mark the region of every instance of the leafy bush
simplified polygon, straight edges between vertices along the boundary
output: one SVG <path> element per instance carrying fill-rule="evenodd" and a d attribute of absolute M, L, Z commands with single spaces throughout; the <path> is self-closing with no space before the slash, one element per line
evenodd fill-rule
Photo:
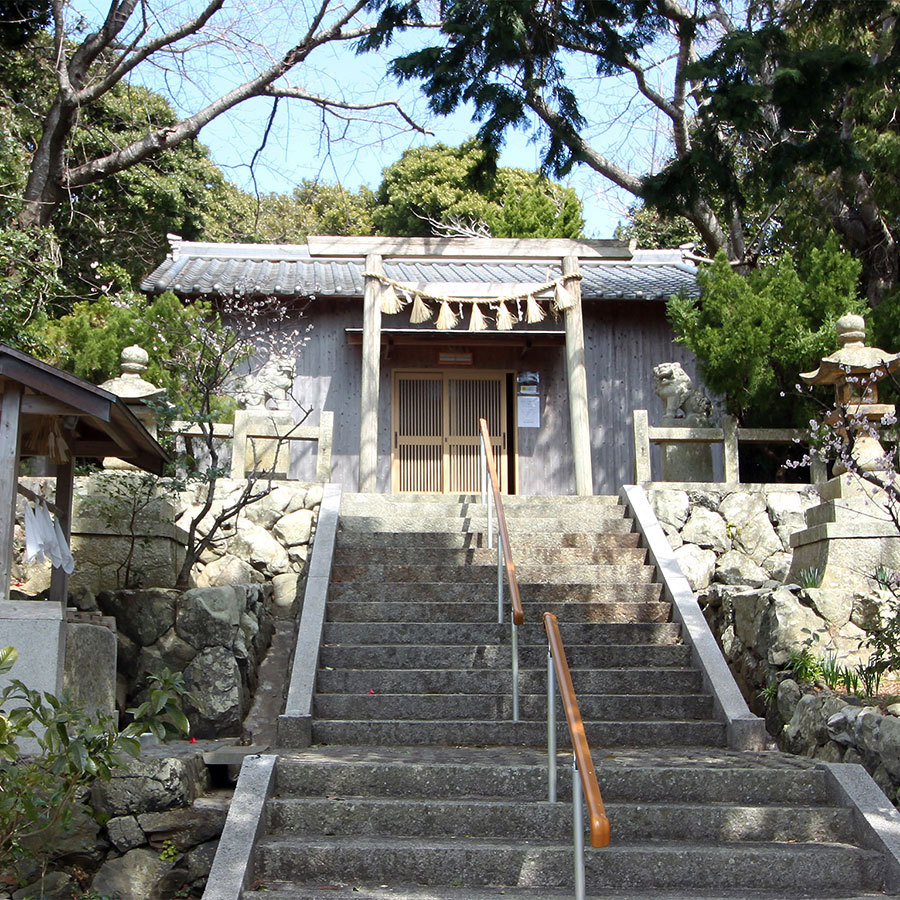
<path fill-rule="evenodd" d="M 816 367 L 820 358 L 835 349 L 834 321 L 847 312 L 863 312 L 864 302 L 856 295 L 860 264 L 839 249 L 837 240 L 833 235 L 821 249 L 812 248 L 796 265 L 790 254 L 745 276 L 733 270 L 723 252 L 697 274 L 703 298 L 673 297 L 667 307 L 677 338 L 697 356 L 704 382 L 710 389 L 724 396 L 728 410 L 745 424 L 774 425 L 805 424 L 810 412 L 794 391 L 798 373 Z"/>
<path fill-rule="evenodd" d="M 51 859 L 54 838 L 62 834 L 74 811 L 78 797 L 94 779 L 109 780 L 125 756 L 138 757 L 140 750 L 138 736 L 148 730 L 161 739 L 188 732 L 189 724 L 180 704 L 187 691 L 181 675 L 167 671 L 153 677 L 147 700 L 129 713 L 134 720 L 120 731 L 109 716 L 89 716 L 66 699 L 32 690 L 16 679 L 0 692 L 0 872 L 14 872 L 18 859 Z M 0 675 L 8 673 L 18 657 L 14 647 L 0 648 Z M 29 738 L 35 741 L 39 751 L 33 755 L 22 752 L 21 741 Z"/>

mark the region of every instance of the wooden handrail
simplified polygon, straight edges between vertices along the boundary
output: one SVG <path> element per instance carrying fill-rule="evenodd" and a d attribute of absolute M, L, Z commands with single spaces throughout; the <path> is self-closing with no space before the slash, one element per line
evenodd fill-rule
<path fill-rule="evenodd" d="M 512 556 L 511 547 L 493 451 L 489 429 L 486 419 L 479 417 L 479 426 L 485 447 L 485 454 L 492 491 L 497 514 L 498 531 L 504 558 L 511 599 L 513 623 L 518 627 L 524 623 L 524 614 Z"/>
<path fill-rule="evenodd" d="M 543 615 L 543 624 L 546 633 L 558 685 L 568 725 L 579 776 L 581 780 L 589 817 L 591 846 L 604 847 L 610 844 L 610 825 L 605 810 L 569 669 L 556 616 L 546 611 Z"/>

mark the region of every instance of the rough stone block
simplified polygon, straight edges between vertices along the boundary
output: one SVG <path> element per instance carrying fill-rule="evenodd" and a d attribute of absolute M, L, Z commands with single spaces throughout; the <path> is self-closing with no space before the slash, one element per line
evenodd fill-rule
<path fill-rule="evenodd" d="M 185 680 L 191 692 L 191 698 L 186 704 L 186 711 L 191 722 L 192 734 L 197 737 L 214 737 L 240 734 L 241 723 L 249 705 L 238 665 L 232 650 L 221 647 L 208 647 L 198 654 L 185 672 Z"/>
<path fill-rule="evenodd" d="M 145 835 L 134 815 L 112 817 L 106 824 L 107 834 L 111 843 L 119 852 L 123 853 L 140 846 L 146 842 Z"/>
<path fill-rule="evenodd" d="M 115 617 L 119 632 L 124 634 L 140 647 L 148 646 L 154 643 L 175 624 L 176 603 L 180 593 L 173 589 L 150 589 L 146 590 L 132 590 L 102 591 L 97 596 L 98 603 L 104 614 Z"/>
<path fill-rule="evenodd" d="M 695 592 L 707 588 L 710 582 L 716 565 L 716 556 L 714 551 L 703 549 L 693 544 L 685 544 L 673 552 L 679 567 L 690 585 L 691 589 Z"/>
<path fill-rule="evenodd" d="M 148 898 L 158 898 L 157 884 L 173 866 L 172 862 L 160 859 L 159 853 L 141 848 L 128 851 L 123 856 L 107 860 L 94 877 L 91 886 L 98 895 L 105 897 L 117 897 L 121 900 L 148 900 Z"/>
<path fill-rule="evenodd" d="M 242 614 L 246 608 L 247 597 L 244 591 L 230 587 L 208 587 L 192 589 L 182 594 L 178 602 L 175 627 L 179 637 L 198 649 L 214 646 L 230 647 Z"/>
<path fill-rule="evenodd" d="M 66 626 L 66 646 L 63 687 L 74 702 L 90 716 L 102 715 L 114 718 L 116 714 L 116 681 L 117 647 L 116 635 L 109 628 L 99 625 L 73 623 Z"/>
<path fill-rule="evenodd" d="M 713 550 L 718 553 L 722 553 L 731 549 L 732 543 L 725 521 L 720 514 L 702 507 L 695 507 L 681 532 L 681 537 L 684 542 L 696 544 L 701 547 Z"/>
<path fill-rule="evenodd" d="M 91 790 L 91 803 L 97 810 L 111 816 L 124 816 L 137 813 L 187 806 L 208 787 L 208 774 L 200 753 L 176 757 L 165 756 L 165 745 L 155 750 L 142 750 L 142 757 L 137 760 L 127 758 L 110 781 L 95 781 Z"/>

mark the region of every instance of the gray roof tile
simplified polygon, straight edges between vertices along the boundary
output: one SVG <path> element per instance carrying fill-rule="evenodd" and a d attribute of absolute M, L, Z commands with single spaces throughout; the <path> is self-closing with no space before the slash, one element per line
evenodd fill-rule
<path fill-rule="evenodd" d="M 364 264 L 361 260 L 312 258 L 274 245 L 266 256 L 264 247 L 253 257 L 229 250 L 234 245 L 222 244 L 220 256 L 216 245 L 206 245 L 203 255 L 193 255 L 183 247 L 176 257 L 170 256 L 141 282 L 141 289 L 152 294 L 169 290 L 187 296 L 229 295 L 278 296 L 314 295 L 350 297 L 362 295 L 364 286 Z M 658 254 L 646 261 L 582 261 L 582 294 L 585 299 L 665 299 L 682 290 L 697 296 L 696 269 L 670 255 Z M 385 274 L 396 281 L 492 283 L 543 282 L 561 275 L 560 267 L 518 262 L 451 260 L 395 260 L 385 261 Z"/>

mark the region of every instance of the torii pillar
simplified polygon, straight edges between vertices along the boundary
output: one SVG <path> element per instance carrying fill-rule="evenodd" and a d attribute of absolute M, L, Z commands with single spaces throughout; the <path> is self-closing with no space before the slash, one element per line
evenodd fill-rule
<path fill-rule="evenodd" d="M 383 274 L 382 257 L 376 254 L 368 254 L 365 260 L 366 274 L 363 307 L 360 436 L 358 490 L 362 493 L 374 493 L 377 489 L 378 428 L 381 340 L 381 313 L 380 304 L 382 285 L 376 276 Z"/>
<path fill-rule="evenodd" d="M 575 473 L 576 494 L 584 496 L 593 495 L 593 484 L 591 454 L 591 437 L 585 363 L 585 350 L 580 281 L 573 279 L 565 285 L 575 298 L 575 303 L 564 311 L 566 342 L 565 347 L 572 451 Z M 562 276 L 580 275 L 578 256 L 573 253 L 562 260 Z"/>

